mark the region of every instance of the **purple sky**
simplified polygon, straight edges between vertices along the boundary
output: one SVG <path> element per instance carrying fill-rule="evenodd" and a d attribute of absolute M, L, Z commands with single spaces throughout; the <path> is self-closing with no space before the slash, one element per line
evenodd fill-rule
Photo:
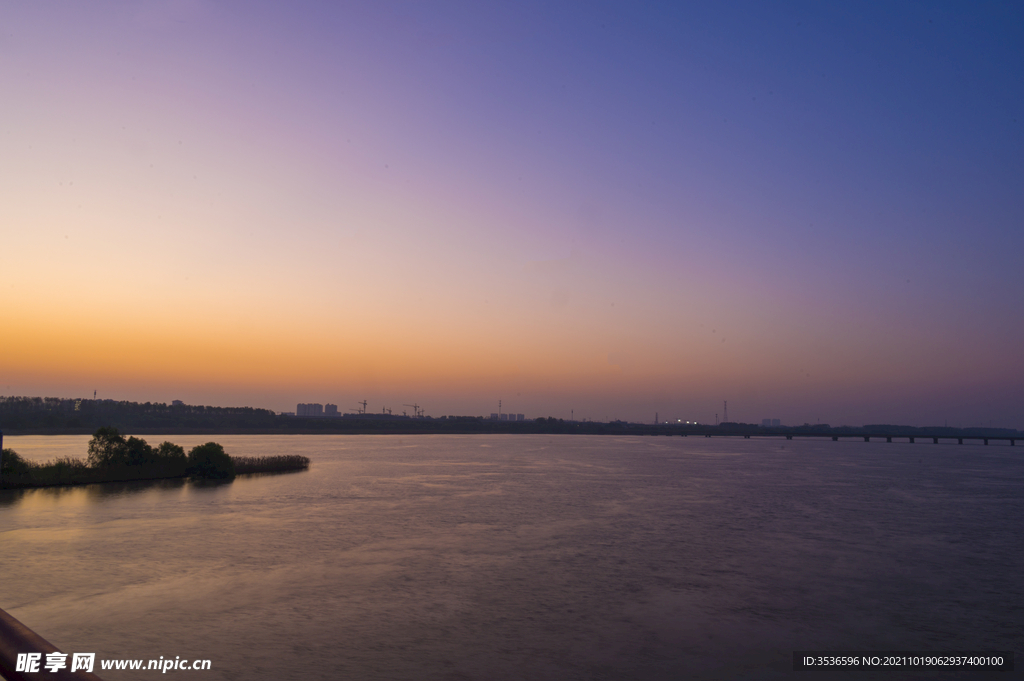
<path fill-rule="evenodd" d="M 1024 427 L 1024 290 L 1023 7 L 1016 3 L 862 4 L 842 11 L 806 4 L 553 3 L 276 3 L 155 0 L 81 3 L 25 2 L 0 4 L 0 351 L 0 394 L 104 397 L 293 409 L 296 402 L 334 402 L 347 412 L 365 398 L 373 411 L 417 401 L 431 415 L 509 411 L 562 417 L 713 420 L 727 399 L 732 420 Z"/>

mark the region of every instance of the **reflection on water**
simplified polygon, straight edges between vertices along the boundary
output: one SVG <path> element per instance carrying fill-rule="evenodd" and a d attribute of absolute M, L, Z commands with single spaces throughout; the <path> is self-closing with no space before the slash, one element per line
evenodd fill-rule
<path fill-rule="evenodd" d="M 118 481 L 100 484 L 58 487 L 48 487 L 25 489 L 0 490 L 0 506 L 19 504 L 37 508 L 44 505 L 59 503 L 67 505 L 80 505 L 90 502 L 101 502 L 111 497 L 143 493 L 154 489 L 161 490 L 178 489 L 187 484 L 196 485 L 207 481 L 187 481 L 181 478 L 162 480 Z"/>
<path fill-rule="evenodd" d="M 153 436 L 190 447 L 213 438 L 237 455 L 300 454 L 314 460 L 309 472 L 253 476 L 213 485 L 174 480 L 0 493 L 0 605 L 68 651 L 97 652 L 98 657 L 183 657 L 212 659 L 208 679 L 790 678 L 793 649 L 1014 649 L 1024 608 L 1018 570 L 1024 556 L 1017 530 L 1024 504 L 1024 466 L 1009 448 L 907 444 L 539 436 L 194 436 Z M 104 672 L 105 679 L 132 678 L 129 673 Z"/>

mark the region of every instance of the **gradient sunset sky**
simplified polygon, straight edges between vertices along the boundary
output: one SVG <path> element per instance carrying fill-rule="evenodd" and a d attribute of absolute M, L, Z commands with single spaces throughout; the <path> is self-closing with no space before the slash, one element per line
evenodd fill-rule
<path fill-rule="evenodd" d="M 0 3 L 0 394 L 103 398 L 294 410 L 297 402 L 336 403 L 345 412 L 366 398 L 371 412 L 417 402 L 431 415 L 512 412 L 564 418 L 713 420 L 728 399 L 730 420 L 1024 427 L 1024 5 L 1017 3 L 859 3 L 835 10 L 820 3 L 276 2 L 193 0 L 44 1 Z"/>

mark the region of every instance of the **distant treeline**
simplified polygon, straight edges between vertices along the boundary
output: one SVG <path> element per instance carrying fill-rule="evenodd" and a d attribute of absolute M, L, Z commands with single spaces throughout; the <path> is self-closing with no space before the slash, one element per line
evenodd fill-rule
<path fill-rule="evenodd" d="M 140 433 L 213 433 L 242 432 L 248 430 L 273 429 L 278 418 L 272 411 L 247 407 L 231 408 L 106 400 L 26 397 L 0 397 L 0 429 L 9 434 L 89 434 L 109 424 L 122 430 Z"/>
<path fill-rule="evenodd" d="M 90 484 L 104 482 L 163 479 L 189 477 L 195 478 L 229 480 L 239 474 L 280 472 L 307 469 L 311 461 L 304 456 L 230 457 L 219 443 L 211 442 L 196 446 L 186 455 L 184 448 L 167 441 L 154 448 L 144 440 L 133 436 L 126 438 L 114 427 L 102 427 L 96 431 L 88 446 L 88 460 L 67 457 L 44 463 L 26 461 L 12 449 L 0 449 L 0 487 L 11 488 Z"/>
<path fill-rule="evenodd" d="M 646 435 L 687 434 L 743 435 L 776 434 L 839 436 L 882 435 L 935 437 L 993 437 L 1024 436 L 1024 432 L 1006 428 L 962 428 L 879 425 L 832 427 L 825 424 L 767 428 L 760 425 L 728 422 L 717 426 L 689 424 L 642 424 L 619 421 L 608 422 L 572 421 L 549 417 L 525 421 L 502 421 L 470 416 L 448 416 L 436 418 L 383 417 L 377 414 L 364 417 L 314 418 L 278 415 L 269 410 L 246 407 L 233 408 L 104 400 L 22 397 L 0 397 L 0 430 L 9 435 L 36 434 L 88 434 L 106 425 L 141 434 L 321 434 L 336 433 L 359 434 L 429 434 L 518 433 Z"/>

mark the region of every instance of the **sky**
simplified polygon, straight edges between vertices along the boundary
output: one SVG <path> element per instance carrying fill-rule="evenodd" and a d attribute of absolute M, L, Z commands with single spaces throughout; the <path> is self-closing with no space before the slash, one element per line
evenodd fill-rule
<path fill-rule="evenodd" d="M 1018 3 L 823 3 L 279 2 L 199 0 L 98 0 L 87 3 L 15 0 L 0 4 L 0 395 L 84 397 L 294 410 L 297 402 L 332 403 L 349 412 L 365 398 L 369 411 L 480 415 L 498 411 L 592 420 L 723 420 L 756 422 L 1024 427 L 1024 6 Z"/>

